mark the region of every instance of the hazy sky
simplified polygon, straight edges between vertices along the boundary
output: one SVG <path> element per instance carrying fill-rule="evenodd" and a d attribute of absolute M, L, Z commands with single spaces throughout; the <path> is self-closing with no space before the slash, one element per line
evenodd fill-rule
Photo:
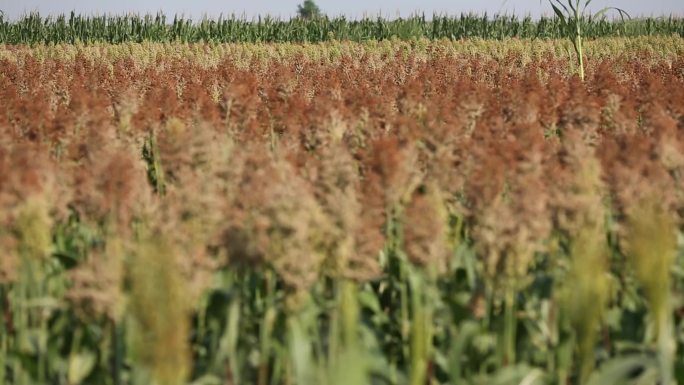
<path fill-rule="evenodd" d="M 263 15 L 267 14 L 288 18 L 296 12 L 296 6 L 302 0 L 251 0 L 247 1 L 229 0 L 195 0 L 189 1 L 171 0 L 0 0 L 0 10 L 10 17 L 15 18 L 26 12 L 38 11 L 42 14 L 52 14 L 67 13 L 73 10 L 80 14 L 111 13 L 155 13 L 160 10 L 168 15 L 183 14 L 197 18 L 206 15 L 214 17 L 222 13 L 244 15 L 249 18 L 259 14 Z M 375 16 L 381 12 L 384 16 L 407 16 L 417 11 L 423 11 L 428 15 L 435 13 L 446 13 L 455 14 L 472 11 L 479 13 L 514 13 L 518 15 L 530 14 L 534 16 L 550 12 L 546 0 L 540 5 L 540 0 L 399 0 L 395 1 L 381 0 L 318 0 L 317 3 L 324 12 L 332 16 L 344 14 L 348 17 L 358 17 L 368 14 Z M 608 5 L 620 6 L 632 15 L 675 15 L 684 16 L 684 0 L 594 0 L 596 8 Z"/>

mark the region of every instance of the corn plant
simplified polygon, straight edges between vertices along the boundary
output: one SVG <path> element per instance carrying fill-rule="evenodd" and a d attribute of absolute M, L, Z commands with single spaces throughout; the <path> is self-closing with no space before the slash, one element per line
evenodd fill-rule
<path fill-rule="evenodd" d="M 381 18 L 366 18 L 358 20 L 349 20 L 344 17 L 295 18 L 287 20 L 266 16 L 250 20 L 234 16 L 193 20 L 177 16 L 168 21 L 164 15 L 86 16 L 74 14 L 43 17 L 38 14 L 30 14 L 16 20 L 9 20 L 0 15 L 0 43 L 11 44 L 64 43 L 88 43 L 105 42 L 114 44 L 149 41 L 160 42 L 213 42 L 230 43 L 288 42 L 359 41 L 440 39 L 459 40 L 473 38 L 500 40 L 514 38 L 536 38 L 553 39 L 571 37 L 574 43 L 576 30 L 579 25 L 582 40 L 587 37 L 675 35 L 684 36 L 684 19 L 676 17 L 613 21 L 600 17 L 606 12 L 597 12 L 593 17 L 585 18 L 585 5 L 576 0 L 570 0 L 568 5 L 552 0 L 552 5 L 559 10 L 555 18 L 543 17 L 537 21 L 527 17 L 523 18 L 501 15 L 494 16 L 469 14 L 454 15 L 434 15 L 431 19 L 418 15 L 392 20 Z"/>
<path fill-rule="evenodd" d="M 548 0 L 551 6 L 560 23 L 561 33 L 572 42 L 574 50 L 576 54 L 579 68 L 579 76 L 584 81 L 585 77 L 583 43 L 583 37 L 585 25 L 589 23 L 594 19 L 602 19 L 608 11 L 613 10 L 617 11 L 623 20 L 625 16 L 630 17 L 623 9 L 612 7 L 606 7 L 598 11 L 592 15 L 587 15 L 587 8 L 593 0 L 585 0 L 584 3 L 580 0 L 567 0 L 567 5 L 561 0 Z"/>

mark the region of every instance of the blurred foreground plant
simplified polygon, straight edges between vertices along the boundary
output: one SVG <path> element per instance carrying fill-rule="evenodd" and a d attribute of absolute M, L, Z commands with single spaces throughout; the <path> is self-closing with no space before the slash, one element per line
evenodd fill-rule
<path fill-rule="evenodd" d="M 637 202 L 628 210 L 627 229 L 627 244 L 626 251 L 633 268 L 634 273 L 644 292 L 649 309 L 651 336 L 656 343 L 658 354 L 658 359 L 663 385 L 670 385 L 675 383 L 673 379 L 676 349 L 677 345 L 673 321 L 673 299 L 671 293 L 671 270 L 673 266 L 677 250 L 676 223 L 671 212 L 663 205 L 661 200 L 655 196 L 648 196 Z"/>

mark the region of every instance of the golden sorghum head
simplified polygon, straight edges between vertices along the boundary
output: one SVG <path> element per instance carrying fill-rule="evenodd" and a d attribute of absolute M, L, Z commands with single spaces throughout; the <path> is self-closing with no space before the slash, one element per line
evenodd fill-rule
<path fill-rule="evenodd" d="M 658 335 L 658 327 L 663 324 L 664 317 L 671 317 L 670 310 L 671 271 L 677 252 L 677 233 L 676 217 L 663 202 L 658 193 L 654 193 L 649 196 L 645 196 L 627 209 L 627 217 L 624 230 L 624 246 L 626 254 L 631 262 L 635 276 L 643 288 L 656 326 L 656 335 Z"/>
<path fill-rule="evenodd" d="M 86 320 L 103 316 L 109 319 L 118 321 L 122 314 L 124 302 L 122 289 L 124 274 L 124 263 L 128 250 L 127 246 L 122 239 L 112 236 L 106 240 L 105 250 L 101 251 L 94 251 L 89 254 L 86 260 L 70 272 L 71 286 L 67 294 L 69 301 L 75 305 L 76 312 Z"/>
<path fill-rule="evenodd" d="M 249 150 L 242 161 L 246 164 L 239 178 L 239 192 L 231 203 L 231 217 L 225 225 L 224 244 L 227 248 L 230 260 L 234 263 L 265 263 L 273 268 L 289 289 L 295 292 L 306 289 L 317 280 L 325 257 L 325 244 L 330 232 L 330 222 L 320 205 L 316 200 L 310 187 L 302 177 L 298 176 L 290 163 L 283 159 L 275 159 L 267 154 Z"/>
<path fill-rule="evenodd" d="M 134 253 L 128 260 L 127 271 L 132 286 L 128 300 L 131 325 L 131 341 L 135 370 L 149 377 L 152 385 L 180 385 L 186 383 L 191 367 L 191 356 L 189 347 L 190 317 L 190 307 L 183 277 L 178 264 L 178 251 L 174 243 L 163 234 L 155 231 L 143 235 L 134 249 Z"/>
<path fill-rule="evenodd" d="M 416 190 L 404 208 L 402 225 L 403 233 L 404 249 L 412 262 L 420 266 L 427 266 L 443 272 L 447 267 L 450 254 L 448 243 L 448 216 L 444 201 L 436 186 L 430 185 Z"/>

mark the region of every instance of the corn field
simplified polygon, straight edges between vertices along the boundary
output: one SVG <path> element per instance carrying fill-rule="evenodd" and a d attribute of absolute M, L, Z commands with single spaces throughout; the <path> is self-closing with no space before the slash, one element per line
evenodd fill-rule
<path fill-rule="evenodd" d="M 437 15 L 427 18 L 423 15 L 389 20 L 381 17 L 349 20 L 344 17 L 284 20 L 271 17 L 258 18 L 250 20 L 233 15 L 213 19 L 207 18 L 196 21 L 178 16 L 170 20 L 165 15 L 85 16 L 75 14 L 43 17 L 33 12 L 16 20 L 8 20 L 0 14 L 0 44 L 40 44 L 105 42 L 110 43 L 135 42 L 204 42 L 209 43 L 308 42 L 321 42 L 335 40 L 363 41 L 393 39 L 411 40 L 424 38 L 457 40 L 469 38 L 496 39 L 516 38 L 533 39 L 563 38 L 564 34 L 562 23 L 556 18 L 543 17 L 539 20 L 502 15 L 490 16 L 485 15 L 463 14 L 457 17 Z M 670 16 L 669 17 L 629 19 L 586 18 L 584 34 L 589 38 L 608 37 L 667 36 L 676 35 L 684 37 L 684 18 Z"/>
<path fill-rule="evenodd" d="M 212 24 L 214 40 L 254 43 L 187 43 L 204 40 L 199 23 L 179 35 L 155 20 L 79 18 L 44 20 L 35 16 L 1 26 L 0 71 L 0 382 L 13 385 L 215 385 L 231 384 L 286 385 L 419 385 L 460 384 L 537 385 L 684 384 L 684 262 L 682 230 L 684 207 L 684 39 L 668 30 L 667 36 L 602 38 L 585 42 L 586 81 L 576 75 L 569 41 L 552 39 L 430 40 L 431 21 L 392 21 L 368 42 L 278 43 L 280 33 L 259 30 L 273 21 L 244 25 L 235 20 Z M 510 19 L 500 37 L 553 36 L 553 26 L 521 22 L 516 33 Z M 415 22 L 418 39 L 378 41 Z M 350 28 L 348 38 L 364 40 L 352 22 L 321 20 L 325 28 Z M 597 23 L 600 28 L 644 31 L 638 24 Z M 292 40 L 309 42 L 327 39 L 305 31 Z M 244 28 L 245 36 L 220 31 L 228 25 Z M 482 20 L 476 36 L 499 21 Z M 274 31 L 297 30 L 297 20 Z M 437 19 L 455 25 L 473 19 Z"/>

